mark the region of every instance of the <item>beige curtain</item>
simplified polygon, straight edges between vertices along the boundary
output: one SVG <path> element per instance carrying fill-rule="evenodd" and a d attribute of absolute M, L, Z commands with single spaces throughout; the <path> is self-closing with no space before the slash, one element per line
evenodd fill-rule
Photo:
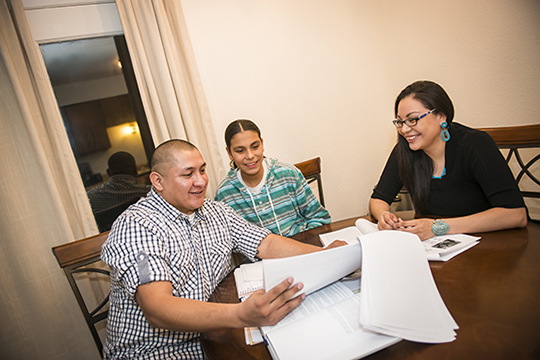
<path fill-rule="evenodd" d="M 21 0 L 0 0 L 0 165 L 2 172 L 0 179 L 0 280 L 2 288 L 0 292 L 0 357 L 7 359 L 99 359 L 98 352 L 66 279 L 51 251 L 51 247 L 94 234 L 98 232 L 69 143 L 38 46 L 32 39 L 26 20 Z"/>
<path fill-rule="evenodd" d="M 208 197 L 212 197 L 219 182 L 225 174 L 224 164 L 219 150 L 202 84 L 189 37 L 180 1 L 158 0 L 116 0 L 117 5 L 146 114 L 155 145 L 172 138 L 181 138 L 189 140 L 198 147 L 207 163 L 209 178 Z"/>

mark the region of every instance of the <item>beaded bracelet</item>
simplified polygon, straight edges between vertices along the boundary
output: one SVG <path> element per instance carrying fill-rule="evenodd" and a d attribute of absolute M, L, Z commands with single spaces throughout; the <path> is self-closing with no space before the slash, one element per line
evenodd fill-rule
<path fill-rule="evenodd" d="M 433 220 L 432 231 L 436 236 L 441 236 L 446 234 L 449 230 L 449 226 L 445 221 L 441 219 Z"/>

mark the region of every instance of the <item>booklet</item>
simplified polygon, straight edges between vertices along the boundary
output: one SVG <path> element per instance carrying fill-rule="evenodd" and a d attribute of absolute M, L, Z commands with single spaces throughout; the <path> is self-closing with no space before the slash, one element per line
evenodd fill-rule
<path fill-rule="evenodd" d="M 362 358 L 398 342 L 400 338 L 377 333 L 363 327 L 359 321 L 361 304 L 360 293 L 355 293 L 340 282 L 336 282 L 312 293 L 292 312 L 274 326 L 261 327 L 261 331 L 273 359 L 287 360 L 308 359 L 312 360 L 319 359 L 324 360 L 357 359 Z"/>
<path fill-rule="evenodd" d="M 244 301 L 248 297 L 255 291 L 259 289 L 263 289 L 263 282 L 262 261 L 258 261 L 253 263 L 243 264 L 238 267 L 234 270 L 234 276 L 239 299 L 240 301 Z"/>
<path fill-rule="evenodd" d="M 446 261 L 478 244 L 480 237 L 462 234 L 453 234 L 433 237 L 421 242 L 425 250 L 426 256 L 429 261 Z M 340 230 L 319 235 L 321 241 L 323 246 L 327 246 L 335 240 L 338 239 L 351 243 L 356 242 L 362 236 L 373 233 L 379 232 L 377 225 L 365 219 L 359 219 L 355 222 L 355 226 L 351 226 Z"/>

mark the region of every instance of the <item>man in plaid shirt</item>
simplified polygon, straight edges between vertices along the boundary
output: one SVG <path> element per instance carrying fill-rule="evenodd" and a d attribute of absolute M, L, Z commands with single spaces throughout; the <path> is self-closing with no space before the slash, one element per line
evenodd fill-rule
<path fill-rule="evenodd" d="M 239 252 L 251 259 L 284 257 L 322 250 L 317 247 L 272 234 L 268 230 L 248 222 L 239 216 L 228 205 L 204 198 L 208 180 L 205 163 L 198 149 L 188 141 L 170 140 L 157 147 L 152 158 L 152 170 L 150 177 L 153 187 L 149 194 L 122 214 L 115 223 L 103 248 L 102 258 L 111 268 L 111 283 L 110 306 L 104 355 L 106 359 L 132 358 L 143 359 L 204 359 L 200 343 L 200 332 L 221 329 L 273 325 L 300 304 L 304 295 L 291 300 L 292 296 L 304 286 L 300 283 L 293 285 L 293 279 L 289 278 L 267 292 L 260 290 L 243 302 L 236 304 L 222 304 L 206 302 L 221 280 L 229 273 L 231 252 Z M 333 246 L 343 245 L 343 242 L 335 242 Z"/>

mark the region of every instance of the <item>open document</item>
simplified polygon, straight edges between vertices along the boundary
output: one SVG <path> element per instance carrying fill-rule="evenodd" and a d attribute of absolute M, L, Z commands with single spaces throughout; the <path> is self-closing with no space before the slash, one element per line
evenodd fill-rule
<path fill-rule="evenodd" d="M 422 243 L 417 235 L 396 231 L 378 231 L 361 236 L 358 241 L 349 245 L 308 254 L 280 259 L 267 260 L 251 265 L 257 268 L 256 272 L 261 276 L 264 289 L 268 290 L 288 277 L 293 277 L 295 281 L 304 283 L 307 296 L 300 306 L 273 327 L 262 327 L 258 336 L 262 334 L 274 359 L 344 359 L 361 358 L 404 339 L 417 342 L 436 343 L 454 341 L 458 327 L 442 300 L 432 276 Z M 357 273 L 361 266 L 361 284 L 360 293 L 337 281 L 352 272 Z M 248 329 L 246 337 L 253 341 L 253 335 Z M 253 278 L 249 277 L 248 283 L 252 284 Z"/>
<path fill-rule="evenodd" d="M 446 261 L 474 246 L 479 243 L 480 237 L 478 237 L 462 234 L 455 234 L 451 235 L 437 236 L 426 240 L 422 242 L 426 256 L 429 261 Z M 328 245 L 338 238 L 351 244 L 357 241 L 359 237 L 379 231 L 377 225 L 365 219 L 358 219 L 354 225 L 343 229 L 332 232 L 319 235 L 321 241 L 324 247 Z"/>
<path fill-rule="evenodd" d="M 307 297 L 301 305 L 274 326 L 262 327 L 261 330 L 273 359 L 287 360 L 308 359 L 312 360 L 319 359 L 323 360 L 332 359 L 336 360 L 345 359 L 359 359 L 389 346 L 401 340 L 396 337 L 383 335 L 364 328 L 358 320 L 360 315 L 361 303 L 360 294 L 352 291 L 340 282 L 336 282 L 314 292 Z"/>

